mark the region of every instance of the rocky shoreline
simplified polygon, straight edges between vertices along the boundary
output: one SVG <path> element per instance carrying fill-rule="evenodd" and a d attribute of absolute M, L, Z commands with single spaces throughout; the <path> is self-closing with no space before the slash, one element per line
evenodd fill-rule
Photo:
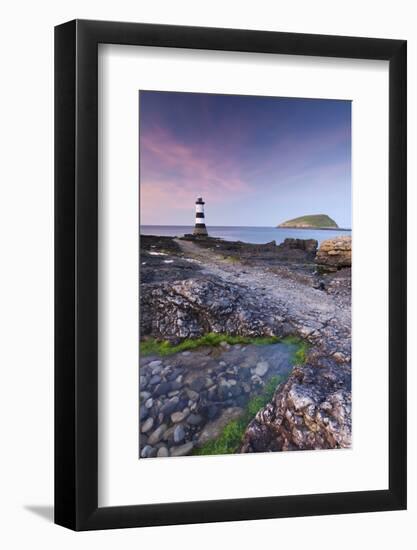
<path fill-rule="evenodd" d="M 289 239 L 277 247 L 274 242 L 261 245 L 205 239 L 142 236 L 141 241 L 141 339 L 167 340 L 173 344 L 210 333 L 225 334 L 247 337 L 297 336 L 310 344 L 305 362 L 286 372 L 286 381 L 278 385 L 272 399 L 259 411 L 246 427 L 239 452 L 258 452 L 349 447 L 351 440 L 351 307 L 351 275 L 349 266 L 350 238 L 342 237 L 323 243 L 318 254 L 315 240 Z M 255 390 L 265 384 L 267 375 L 261 376 L 255 372 L 263 360 L 255 355 L 247 363 L 249 378 L 242 379 L 245 367 L 241 366 L 248 351 L 242 352 L 242 346 L 221 350 L 233 355 L 233 360 L 219 360 L 210 348 L 198 350 L 165 358 L 155 357 L 141 358 L 140 376 L 141 456 L 179 456 L 193 453 L 207 424 L 218 421 L 217 432 L 245 403 Z M 219 387 L 226 388 L 233 399 L 227 404 L 227 393 L 219 400 Z M 275 361 L 266 361 L 270 372 L 275 371 Z M 200 382 L 196 383 L 190 372 L 195 369 Z M 212 387 L 213 399 L 207 398 Z M 210 414 L 209 407 L 216 403 Z M 336 258 L 341 257 L 340 267 Z"/>

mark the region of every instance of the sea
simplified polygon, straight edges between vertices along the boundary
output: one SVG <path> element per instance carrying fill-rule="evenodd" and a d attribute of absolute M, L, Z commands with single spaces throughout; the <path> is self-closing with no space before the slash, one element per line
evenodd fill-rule
<path fill-rule="evenodd" d="M 351 236 L 351 230 L 331 229 L 297 229 L 285 228 L 261 227 L 207 226 L 208 236 L 220 238 L 230 241 L 239 241 L 256 244 L 264 244 L 274 240 L 278 244 L 282 243 L 286 238 L 313 239 L 317 240 L 319 244 L 324 240 L 340 236 Z M 194 226 L 175 226 L 166 225 L 162 226 L 154 225 L 140 225 L 140 234 L 145 235 L 168 236 L 181 236 L 192 233 Z"/>

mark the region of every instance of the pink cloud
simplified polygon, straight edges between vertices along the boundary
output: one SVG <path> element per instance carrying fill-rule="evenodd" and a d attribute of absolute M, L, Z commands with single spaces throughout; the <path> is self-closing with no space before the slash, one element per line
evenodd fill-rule
<path fill-rule="evenodd" d="M 190 146 L 181 143 L 165 130 L 159 127 L 155 127 L 152 132 L 148 132 L 140 137 L 141 201 L 144 208 L 152 208 L 165 201 L 169 201 L 171 208 L 183 208 L 184 202 L 193 204 L 196 196 L 201 194 L 213 202 L 221 202 L 237 193 L 247 193 L 253 191 L 241 174 L 241 168 L 231 152 L 208 147 L 201 144 Z M 175 203 L 171 202 L 175 196 Z"/>

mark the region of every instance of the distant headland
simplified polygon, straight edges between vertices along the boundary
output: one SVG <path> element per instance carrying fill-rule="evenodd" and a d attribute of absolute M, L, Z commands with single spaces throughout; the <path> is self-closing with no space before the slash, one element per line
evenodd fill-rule
<path fill-rule="evenodd" d="M 316 215 L 307 215 L 299 217 L 286 221 L 282 223 L 277 226 L 279 228 L 284 228 L 307 229 L 313 228 L 316 229 L 336 229 L 345 230 L 339 227 L 335 221 L 326 214 L 318 214 Z"/>

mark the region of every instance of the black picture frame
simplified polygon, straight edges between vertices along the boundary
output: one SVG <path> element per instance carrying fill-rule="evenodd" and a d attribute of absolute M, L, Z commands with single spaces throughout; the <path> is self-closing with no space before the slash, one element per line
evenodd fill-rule
<path fill-rule="evenodd" d="M 226 29 L 78 20 L 74 20 L 55 27 L 55 523 L 76 530 L 86 530 L 269 518 L 395 510 L 406 509 L 406 40 L 395 40 Z M 384 490 L 302 495 L 111 507 L 98 507 L 98 348 L 98 129 L 98 45 L 103 43 L 312 56 L 382 60 L 389 61 L 389 443 L 389 488 Z"/>

